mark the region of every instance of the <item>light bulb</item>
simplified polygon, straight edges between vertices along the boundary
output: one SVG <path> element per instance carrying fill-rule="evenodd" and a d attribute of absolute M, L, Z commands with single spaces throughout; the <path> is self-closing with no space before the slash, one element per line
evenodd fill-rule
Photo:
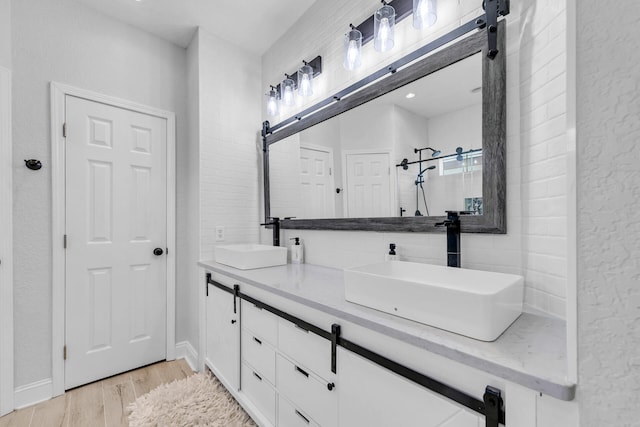
<path fill-rule="evenodd" d="M 385 5 L 377 10 L 374 16 L 374 47 L 376 51 L 383 52 L 391 50 L 394 45 L 394 36 L 395 14 L 394 8 L 388 5 Z"/>
<path fill-rule="evenodd" d="M 311 86 L 311 82 L 308 75 L 304 74 L 301 79 L 300 86 L 300 94 L 303 96 L 309 96 L 313 94 L 312 88 Z"/>
<path fill-rule="evenodd" d="M 298 91 L 301 97 L 308 97 L 313 95 L 313 82 L 314 68 L 306 64 L 300 68 L 298 72 Z"/>
<path fill-rule="evenodd" d="M 419 29 L 423 28 L 427 28 L 433 26 L 437 20 L 437 0 L 414 0 L 413 24 L 415 28 Z"/>
<path fill-rule="evenodd" d="M 287 77 L 281 84 L 281 97 L 282 103 L 286 106 L 292 106 L 295 104 L 294 93 L 295 84 L 293 80 Z"/>
<path fill-rule="evenodd" d="M 294 96 L 292 87 L 288 86 L 284 88 L 284 93 L 283 100 L 285 105 L 289 106 L 294 105 Z"/>
<path fill-rule="evenodd" d="M 360 61 L 360 51 L 358 46 L 358 42 L 355 40 L 350 40 L 348 45 L 347 52 L 346 65 L 347 63 L 347 69 L 351 70 L 355 69 Z"/>
<path fill-rule="evenodd" d="M 378 37 L 382 45 L 384 51 L 384 47 L 388 41 L 389 37 L 390 29 L 389 22 L 388 18 L 382 18 L 380 22 Z"/>
<path fill-rule="evenodd" d="M 344 38 L 343 63 L 344 68 L 348 70 L 356 70 L 361 64 L 362 33 L 354 27 L 352 25 L 352 29 L 346 33 Z"/>
<path fill-rule="evenodd" d="M 278 114 L 278 105 L 277 98 L 275 94 L 275 91 L 272 90 L 270 94 L 268 95 L 267 104 L 267 111 L 268 115 L 273 116 L 279 115 Z"/>

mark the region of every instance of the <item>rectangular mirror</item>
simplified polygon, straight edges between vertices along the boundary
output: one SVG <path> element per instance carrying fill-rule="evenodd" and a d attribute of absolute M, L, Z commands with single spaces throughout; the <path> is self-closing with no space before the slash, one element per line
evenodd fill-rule
<path fill-rule="evenodd" d="M 486 31 L 480 31 L 402 69 L 319 112 L 266 137 L 265 166 L 267 170 L 265 184 L 265 216 L 282 218 L 296 217 L 282 222 L 282 228 L 393 231 L 443 231 L 436 224 L 444 219 L 447 210 L 463 211 L 462 232 L 506 233 L 505 214 L 505 78 L 504 29 L 499 34 L 500 55 L 493 59 L 486 57 Z"/>
<path fill-rule="evenodd" d="M 481 52 L 469 57 L 358 107 L 287 138 L 272 146 L 270 154 L 271 215 L 280 218 L 291 216 L 302 219 L 421 216 L 445 215 L 447 210 L 465 211 L 482 215 L 482 81 Z"/>

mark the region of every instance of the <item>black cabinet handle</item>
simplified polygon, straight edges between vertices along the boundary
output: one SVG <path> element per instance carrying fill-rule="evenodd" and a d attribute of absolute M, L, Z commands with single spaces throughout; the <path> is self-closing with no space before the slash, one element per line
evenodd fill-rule
<path fill-rule="evenodd" d="M 307 372 L 299 367 L 297 366 L 295 366 L 295 370 L 301 374 L 308 378 L 309 376 L 308 372 Z"/>
<path fill-rule="evenodd" d="M 255 337 L 253 337 L 253 340 L 260 345 L 262 345 L 262 341 Z"/>
<path fill-rule="evenodd" d="M 309 419 L 307 418 L 303 415 L 297 410 L 295 410 L 295 413 L 301 418 L 308 424 L 310 423 Z"/>
<path fill-rule="evenodd" d="M 231 324 L 235 324 L 237 321 L 238 320 L 231 320 Z"/>
<path fill-rule="evenodd" d="M 253 372 L 253 375 L 260 381 L 262 381 L 262 377 L 255 372 Z"/>
<path fill-rule="evenodd" d="M 328 383 L 327 386 L 328 390 L 331 391 L 335 388 L 335 384 L 332 382 L 333 383 Z"/>

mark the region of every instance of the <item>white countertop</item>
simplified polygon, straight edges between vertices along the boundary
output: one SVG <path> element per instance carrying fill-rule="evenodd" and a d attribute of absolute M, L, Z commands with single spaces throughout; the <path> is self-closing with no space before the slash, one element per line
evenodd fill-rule
<path fill-rule="evenodd" d="M 343 270 L 306 264 L 298 265 L 288 265 L 250 270 L 240 270 L 210 261 L 202 261 L 198 264 L 207 270 L 223 274 L 269 292 L 429 351 L 561 400 L 572 400 L 575 395 L 575 384 L 568 382 L 566 378 L 567 367 L 566 354 L 566 328 L 565 321 L 524 312 L 495 342 L 483 342 L 391 315 L 346 301 L 344 295 Z"/>

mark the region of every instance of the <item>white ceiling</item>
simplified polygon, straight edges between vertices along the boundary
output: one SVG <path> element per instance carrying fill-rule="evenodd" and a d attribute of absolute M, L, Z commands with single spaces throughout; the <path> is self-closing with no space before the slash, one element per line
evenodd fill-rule
<path fill-rule="evenodd" d="M 478 104 L 482 101 L 481 92 L 472 91 L 482 86 L 482 54 L 478 53 L 418 80 L 377 99 L 375 102 L 386 104 L 393 104 L 398 105 L 421 116 L 428 118 L 437 116 Z M 406 95 L 411 92 L 417 95 L 413 98 L 407 100 Z"/>
<path fill-rule="evenodd" d="M 285 33 L 316 0 L 140 0 L 75 0 L 98 11 L 144 30 L 183 47 L 187 47 L 197 27 L 203 27 L 206 31 L 254 53 L 261 55 Z"/>

